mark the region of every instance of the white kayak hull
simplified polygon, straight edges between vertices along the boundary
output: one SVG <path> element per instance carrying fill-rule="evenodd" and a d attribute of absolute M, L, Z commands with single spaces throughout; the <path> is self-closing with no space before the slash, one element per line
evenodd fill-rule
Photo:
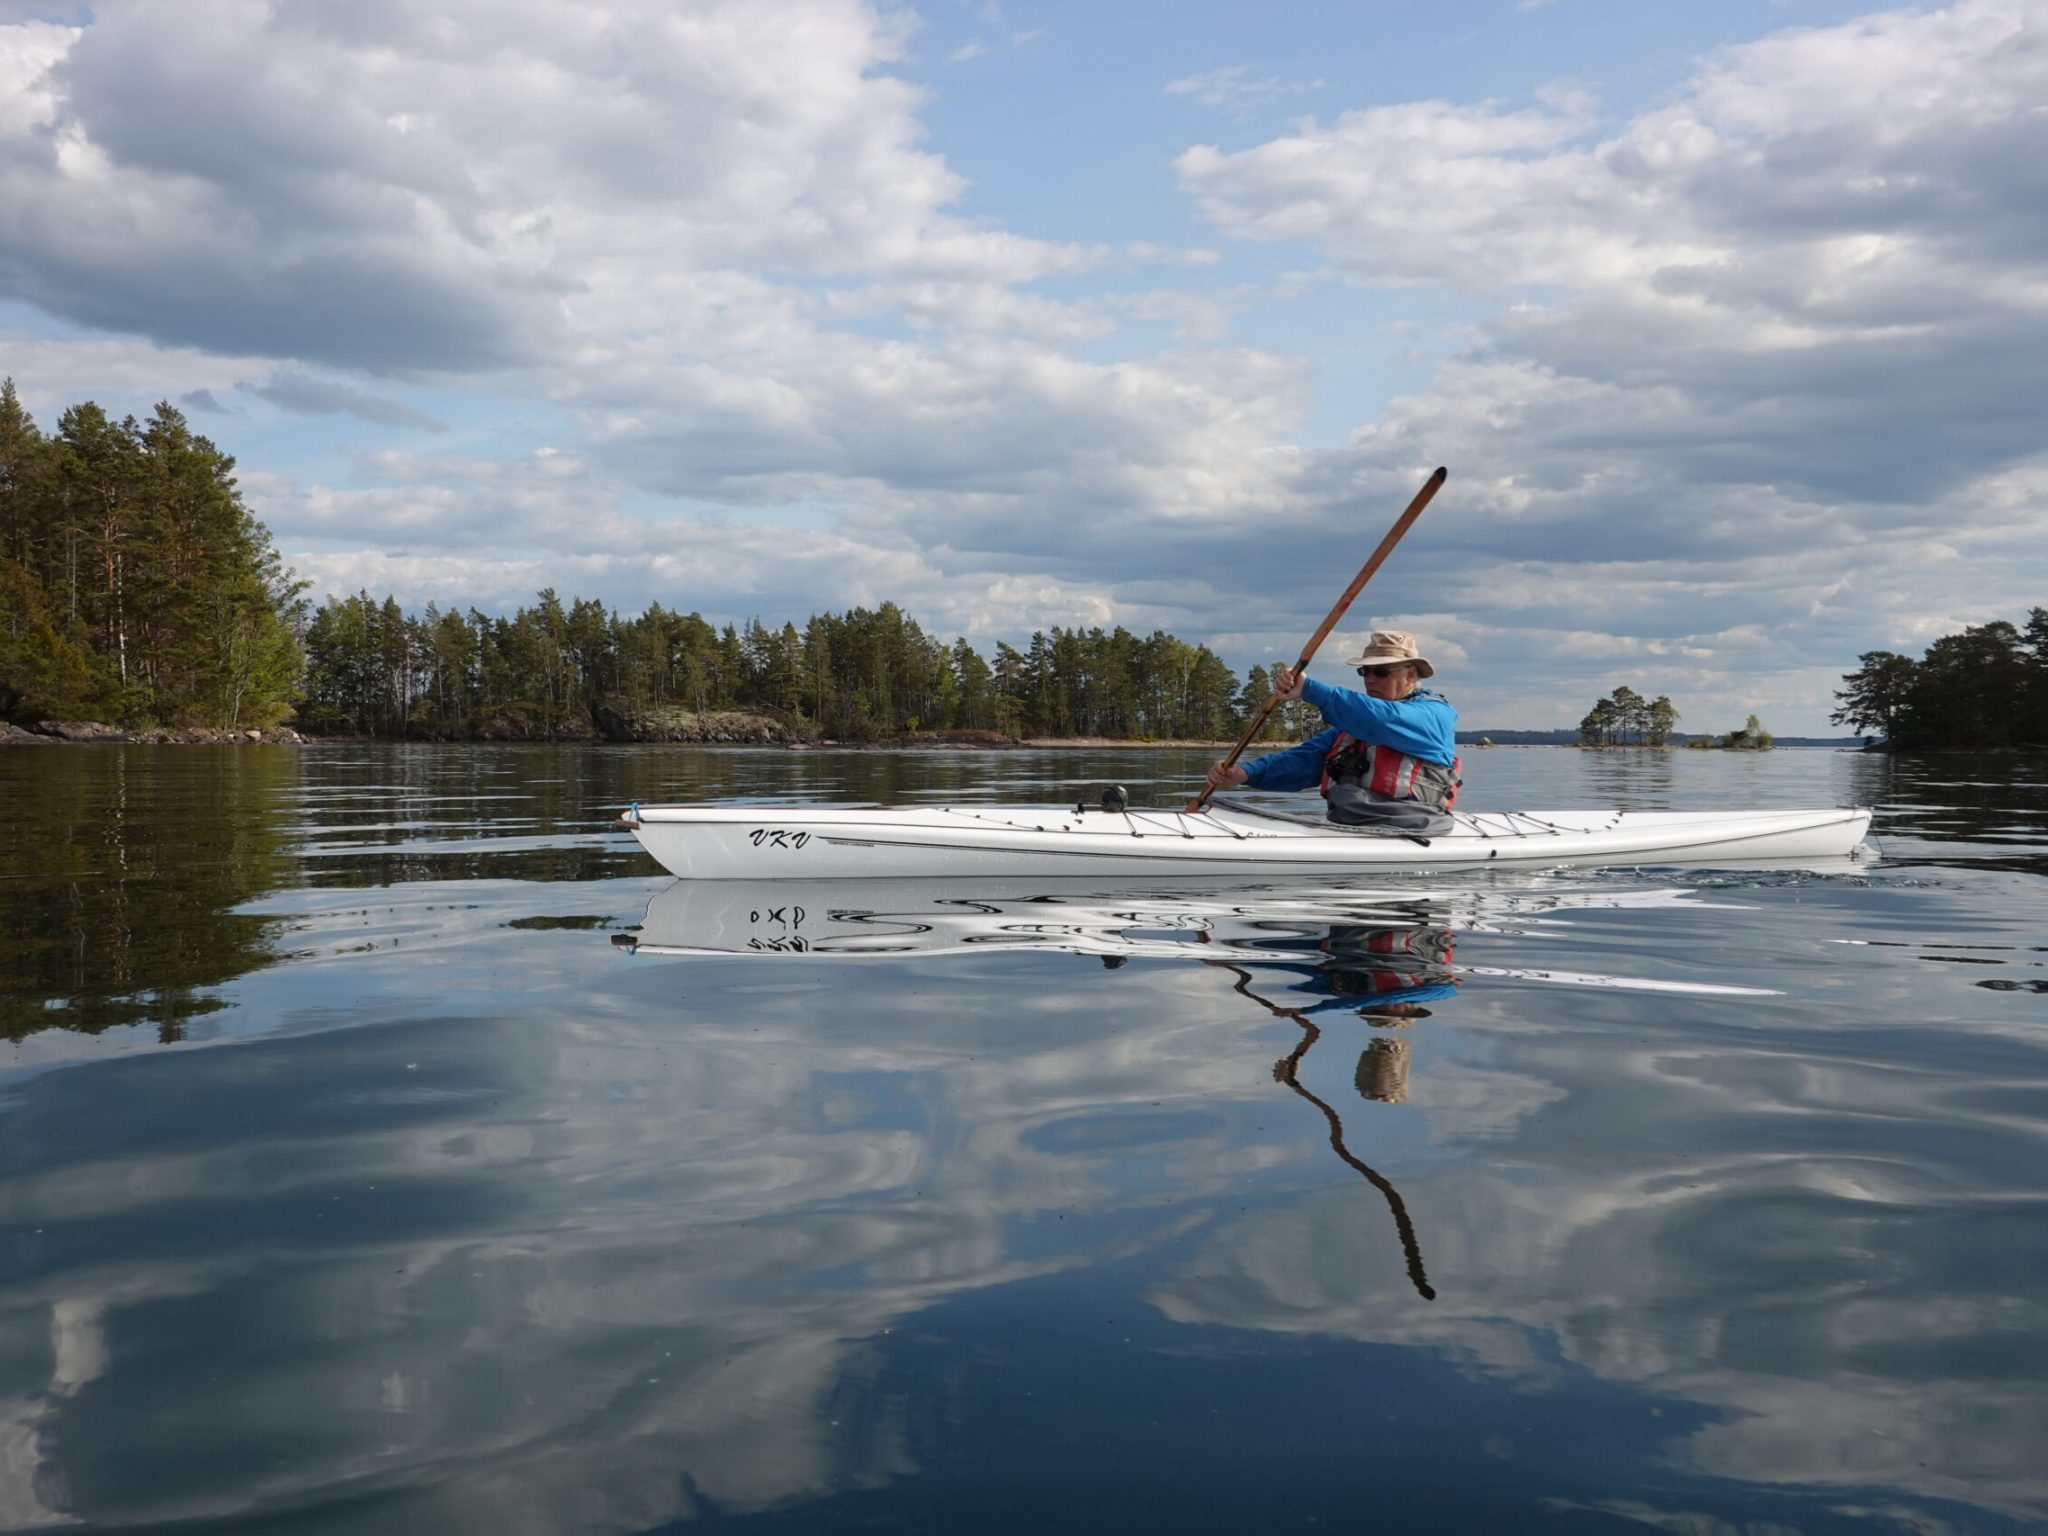
<path fill-rule="evenodd" d="M 1334 828 L 1327 823 L 1217 802 L 1204 814 L 1139 808 L 1120 812 L 1057 807 L 633 806 L 620 819 L 659 862 L 676 876 L 705 880 L 1116 876 L 1387 873 L 1503 867 L 1589 867 L 1652 864 L 1709 864 L 1735 867 L 1855 855 L 1869 830 L 1870 810 L 1852 807 L 1701 812 L 1621 811 L 1480 812 L 1455 814 L 1452 831 L 1426 839 Z"/>

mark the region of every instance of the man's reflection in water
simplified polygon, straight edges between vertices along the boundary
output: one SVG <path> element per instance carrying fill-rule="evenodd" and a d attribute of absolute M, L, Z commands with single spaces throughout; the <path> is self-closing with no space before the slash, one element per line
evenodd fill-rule
<path fill-rule="evenodd" d="M 1274 1011 L 1290 1016 L 1350 1011 L 1378 1029 L 1399 1030 L 1432 1015 L 1428 1004 L 1454 998 L 1460 981 L 1452 969 L 1453 935 L 1448 928 L 1424 921 L 1411 926 L 1375 928 L 1353 925 L 1334 926 L 1322 937 L 1289 937 L 1266 945 L 1278 952 L 1311 952 L 1317 957 L 1311 964 L 1259 964 L 1256 968 L 1295 975 L 1285 992 L 1310 1000 Z M 1397 1104 L 1406 1101 L 1412 1050 L 1406 1037 L 1386 1034 L 1366 1042 L 1353 1079 L 1363 1098 Z"/>
<path fill-rule="evenodd" d="M 1238 978 L 1234 989 L 1278 1016 L 1293 1020 L 1304 1033 L 1299 1045 L 1273 1065 L 1274 1078 L 1317 1107 L 1329 1124 L 1332 1150 L 1384 1195 L 1395 1224 L 1412 1284 L 1421 1296 L 1433 1300 L 1413 1226 L 1401 1196 L 1390 1182 L 1348 1150 L 1339 1112 L 1300 1082 L 1300 1064 L 1323 1032 L 1313 1015 L 1342 1011 L 1353 1012 L 1377 1029 L 1400 1030 L 1432 1014 L 1426 1003 L 1455 997 L 1459 983 L 1451 968 L 1452 934 L 1446 927 L 1422 924 L 1384 929 L 1340 924 L 1321 937 L 1290 937 L 1262 945 L 1281 953 L 1308 952 L 1318 956 L 1313 962 L 1251 962 L 1260 971 L 1294 978 L 1284 988 L 1285 1003 L 1256 992 L 1251 968 L 1225 961 L 1210 961 Z M 1355 1088 L 1368 1101 L 1402 1103 L 1408 1096 L 1411 1044 L 1405 1036 L 1391 1034 L 1372 1037 L 1363 1048 L 1354 1075 Z"/>

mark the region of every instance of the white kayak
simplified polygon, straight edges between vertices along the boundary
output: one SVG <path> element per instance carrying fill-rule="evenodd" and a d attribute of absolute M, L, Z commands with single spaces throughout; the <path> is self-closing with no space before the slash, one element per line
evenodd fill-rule
<path fill-rule="evenodd" d="M 1219 801 L 1196 815 L 1173 809 L 1099 809 L 1068 806 L 632 806 L 619 818 L 662 865 L 677 876 L 711 880 L 953 877 L 1178 876 L 1438 871 L 1484 867 L 1586 867 L 1652 864 L 1705 864 L 1738 867 L 1855 855 L 1869 830 L 1871 811 L 1857 807 L 1684 812 L 1601 810 L 1454 812 L 1449 831 L 1425 838 L 1336 826 L 1321 819 Z"/>

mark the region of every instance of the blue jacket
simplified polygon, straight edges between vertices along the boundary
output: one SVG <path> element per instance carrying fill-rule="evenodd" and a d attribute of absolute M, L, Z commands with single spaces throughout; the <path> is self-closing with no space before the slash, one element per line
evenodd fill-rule
<path fill-rule="evenodd" d="M 1325 758 L 1341 732 L 1360 740 L 1387 745 L 1407 755 L 1447 766 L 1455 760 L 1456 710 L 1445 697 L 1426 688 L 1418 688 L 1399 701 L 1381 701 L 1366 694 L 1307 679 L 1302 697 L 1319 709 L 1332 728 L 1291 749 L 1261 757 L 1245 765 L 1248 787 L 1277 791 L 1307 788 L 1320 784 Z"/>
<path fill-rule="evenodd" d="M 1304 1015 L 1341 1011 L 1354 1012 L 1395 1003 L 1414 1004 L 1448 1000 L 1459 996 L 1459 983 L 1455 976 L 1404 987 L 1373 994 L 1333 995 L 1294 1010 Z"/>

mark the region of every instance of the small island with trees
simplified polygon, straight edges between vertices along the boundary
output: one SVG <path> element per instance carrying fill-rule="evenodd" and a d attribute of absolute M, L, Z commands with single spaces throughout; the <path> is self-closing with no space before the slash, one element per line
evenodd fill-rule
<path fill-rule="evenodd" d="M 1721 735 L 1681 735 L 1674 730 L 1681 714 L 1666 694 L 1648 699 L 1626 684 L 1596 702 L 1579 724 L 1576 744 L 1590 749 L 1686 747 L 1690 749 L 1769 750 L 1775 739 L 1755 714 L 1749 715 L 1744 726 Z"/>
<path fill-rule="evenodd" d="M 1669 745 L 1680 714 L 1667 696 L 1661 695 L 1649 701 L 1631 687 L 1623 685 L 1597 701 L 1579 724 L 1579 745 L 1590 747 L 1632 746 L 1657 747 Z"/>

